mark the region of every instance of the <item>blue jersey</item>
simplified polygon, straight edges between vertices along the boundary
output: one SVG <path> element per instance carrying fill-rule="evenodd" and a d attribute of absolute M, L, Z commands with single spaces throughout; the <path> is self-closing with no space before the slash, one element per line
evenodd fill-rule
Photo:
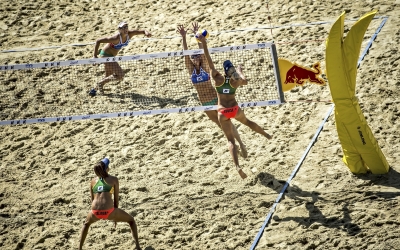
<path fill-rule="evenodd" d="M 110 44 L 111 47 L 118 50 L 128 45 L 130 41 L 129 39 L 129 35 L 127 35 L 127 38 L 125 43 L 122 43 L 122 38 L 120 34 L 120 43 L 116 45 L 115 45 L 111 43 Z"/>
<path fill-rule="evenodd" d="M 191 80 L 193 84 L 196 84 L 210 80 L 210 75 L 206 72 L 200 67 L 200 74 L 196 74 L 196 69 L 194 69 L 192 74 L 191 76 Z"/>

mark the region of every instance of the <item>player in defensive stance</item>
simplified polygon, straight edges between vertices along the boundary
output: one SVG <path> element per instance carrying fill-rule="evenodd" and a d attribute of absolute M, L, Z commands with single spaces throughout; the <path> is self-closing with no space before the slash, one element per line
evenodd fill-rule
<path fill-rule="evenodd" d="M 122 48 L 128 45 L 132 36 L 139 35 L 144 35 L 147 37 L 151 37 L 151 33 L 146 30 L 129 30 L 127 22 L 121 22 L 118 26 L 118 33 L 111 36 L 107 37 L 100 38 L 96 40 L 94 51 L 94 58 L 101 57 L 115 57 Z M 89 95 L 94 96 L 96 95 L 97 91 L 101 94 L 103 94 L 103 86 L 108 82 L 114 80 L 122 80 L 124 76 L 124 72 L 120 66 L 117 62 L 109 62 L 104 64 L 105 66 L 105 77 L 101 81 L 96 84 L 96 87 L 90 90 Z M 98 50 L 101 43 L 107 43 L 100 51 Z"/>
<path fill-rule="evenodd" d="M 237 150 L 233 134 L 231 118 L 234 118 L 243 124 L 249 127 L 254 131 L 265 136 L 265 137 L 272 140 L 272 136 L 267 133 L 258 125 L 254 122 L 246 118 L 243 110 L 239 107 L 235 97 L 235 91 L 240 86 L 249 84 L 242 71 L 242 67 L 240 64 L 236 69 L 232 63 L 228 60 L 224 61 L 223 65 L 224 71 L 224 76 L 216 70 L 209 53 L 206 40 L 201 34 L 198 39 L 202 42 L 205 56 L 211 71 L 211 76 L 214 81 L 214 83 L 218 98 L 218 118 L 222 128 L 228 141 L 228 147 L 237 170 L 243 179 L 247 177 L 240 167 L 237 154 Z"/>
<path fill-rule="evenodd" d="M 136 246 L 136 250 L 141 250 L 138 238 L 137 226 L 133 216 L 118 208 L 119 196 L 119 183 L 117 177 L 109 175 L 109 158 L 105 158 L 94 166 L 94 171 L 97 177 L 92 179 L 90 183 L 90 189 L 92 204 L 92 210 L 88 214 L 82 228 L 80 237 L 79 250 L 81 250 L 91 224 L 101 219 L 106 220 L 111 220 L 115 222 L 115 227 L 117 222 L 126 222 L 129 224 Z M 112 199 L 112 195 L 114 195 L 114 200 Z"/>
<path fill-rule="evenodd" d="M 207 61 L 203 55 L 197 54 L 198 55 L 185 56 L 185 64 L 189 74 L 191 77 L 191 81 L 194 87 L 197 91 L 199 99 L 203 106 L 217 105 L 218 101 L 217 93 L 211 82 L 210 75 L 210 68 Z M 234 138 L 238 141 L 240 148 L 240 152 L 239 152 L 242 157 L 247 158 L 247 151 L 245 146 L 243 143 L 235 126 L 232 123 L 232 130 Z M 176 32 L 182 36 L 182 40 L 183 50 L 188 50 L 186 35 L 189 29 L 185 29 L 184 25 L 178 25 Z M 209 119 L 215 123 L 221 128 L 220 123 L 218 119 L 218 114 L 216 110 L 210 110 L 205 112 Z M 199 28 L 198 23 L 192 23 L 193 29 L 191 30 L 195 35 Z M 198 43 L 199 48 L 203 49 L 202 43 Z"/>

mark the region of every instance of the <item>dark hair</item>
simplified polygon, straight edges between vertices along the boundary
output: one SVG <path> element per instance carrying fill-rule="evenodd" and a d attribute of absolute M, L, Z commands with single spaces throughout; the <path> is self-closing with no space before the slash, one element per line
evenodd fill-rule
<path fill-rule="evenodd" d="M 105 178 L 109 176 L 106 170 L 106 167 L 104 163 L 100 161 L 100 162 L 97 163 L 94 167 L 94 171 L 96 175 L 100 177 Z"/>

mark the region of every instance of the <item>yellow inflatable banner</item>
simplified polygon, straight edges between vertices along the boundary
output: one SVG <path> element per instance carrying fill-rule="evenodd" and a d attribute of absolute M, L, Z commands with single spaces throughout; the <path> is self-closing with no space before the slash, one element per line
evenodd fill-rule
<path fill-rule="evenodd" d="M 355 92 L 357 69 L 357 63 L 361 48 L 361 44 L 365 33 L 370 23 L 377 11 L 372 11 L 363 16 L 352 26 L 345 39 L 343 39 L 345 13 L 343 12 L 333 25 L 330 31 L 326 44 L 326 72 L 332 97 L 335 104 L 335 116 L 336 126 L 343 151 L 343 160 L 352 173 L 358 174 L 370 171 L 374 174 L 383 174 L 387 173 L 389 169 L 389 165 L 370 129 L 360 108 L 358 100 L 355 96 Z"/>

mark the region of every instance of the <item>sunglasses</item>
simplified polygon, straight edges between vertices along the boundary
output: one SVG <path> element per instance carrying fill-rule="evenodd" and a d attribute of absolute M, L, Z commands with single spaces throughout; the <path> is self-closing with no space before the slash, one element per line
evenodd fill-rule
<path fill-rule="evenodd" d="M 121 29 L 128 29 L 128 26 L 127 25 L 120 28 Z"/>
<path fill-rule="evenodd" d="M 193 59 L 201 57 L 202 56 L 198 54 L 196 55 L 191 55 L 190 58 Z"/>

